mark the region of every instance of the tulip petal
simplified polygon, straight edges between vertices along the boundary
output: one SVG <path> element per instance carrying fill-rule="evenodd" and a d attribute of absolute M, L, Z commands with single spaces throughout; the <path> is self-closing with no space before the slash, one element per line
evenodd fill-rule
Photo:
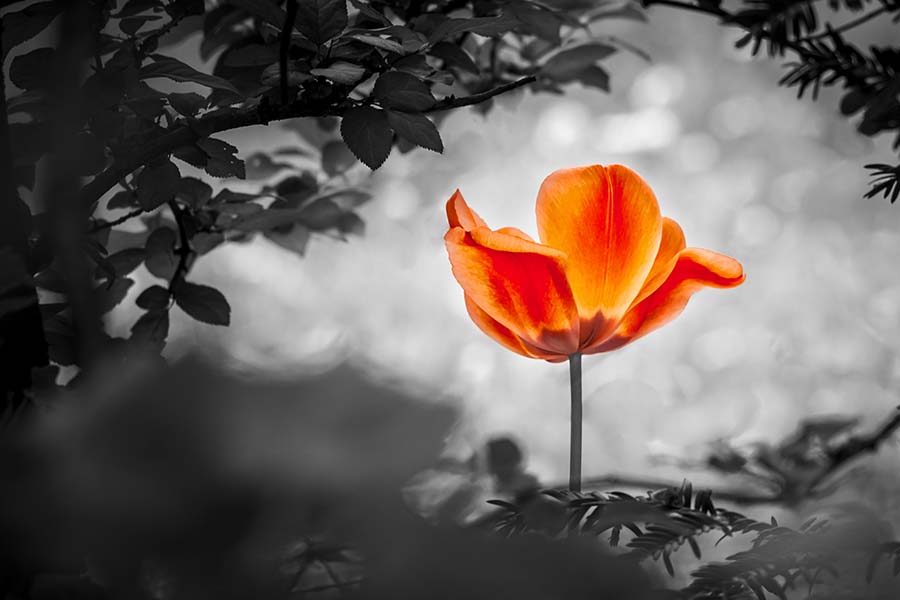
<path fill-rule="evenodd" d="M 643 300 L 630 308 L 618 327 L 610 338 L 583 351 L 586 354 L 605 352 L 617 349 L 667 324 L 682 312 L 693 294 L 705 287 L 730 288 L 740 285 L 744 280 L 744 274 L 742 266 L 737 260 L 711 251 L 698 248 L 686 248 L 679 253 L 675 267 L 662 285 Z"/>
<path fill-rule="evenodd" d="M 471 319 L 486 335 L 506 348 L 525 357 L 557 361 L 567 359 L 567 356 L 556 355 L 543 352 L 524 341 L 493 318 L 476 304 L 467 294 L 464 301 Z"/>
<path fill-rule="evenodd" d="M 449 224 L 451 228 L 456 227 L 461 227 L 466 231 L 470 231 L 477 227 L 487 226 L 483 219 L 474 211 L 468 206 L 460 191 L 457 189 L 447 202 L 446 209 Z"/>
<path fill-rule="evenodd" d="M 539 236 L 542 243 L 562 251 L 568 256 L 567 274 L 580 315 L 587 326 L 582 328 L 582 342 L 607 335 L 625 313 L 646 280 L 660 245 L 662 221 L 657 201 L 651 189 L 636 173 L 621 165 L 604 166 L 595 165 L 556 171 L 546 178 L 540 189 L 537 202 L 537 216 Z"/>
<path fill-rule="evenodd" d="M 454 276 L 470 299 L 488 315 L 524 341 L 546 353 L 568 355 L 578 350 L 579 324 L 577 311 L 565 273 L 565 256 L 562 252 L 504 233 L 491 231 L 488 227 L 477 227 L 468 233 L 461 227 L 454 227 L 444 236 Z"/>
<path fill-rule="evenodd" d="M 649 274 L 637 296 L 630 305 L 635 306 L 663 284 L 675 267 L 679 253 L 686 247 L 686 241 L 682 230 L 678 223 L 668 217 L 663 217 L 663 223 L 662 236 L 659 249 Z"/>
<path fill-rule="evenodd" d="M 502 233 L 514 236 L 526 241 L 534 242 L 533 238 L 526 233 L 516 228 L 512 227 L 505 227 L 497 230 L 498 233 Z"/>

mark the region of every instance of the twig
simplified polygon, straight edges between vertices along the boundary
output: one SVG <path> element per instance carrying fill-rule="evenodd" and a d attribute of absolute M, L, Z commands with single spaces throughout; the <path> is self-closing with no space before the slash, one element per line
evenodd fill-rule
<path fill-rule="evenodd" d="M 856 19 L 847 22 L 835 28 L 827 30 L 823 32 L 798 39 L 797 42 L 807 42 L 825 38 L 829 36 L 833 33 L 843 33 L 852 29 L 888 11 L 887 6 L 883 6 L 871 12 L 861 16 Z"/>
<path fill-rule="evenodd" d="M 535 75 L 530 75 L 519 79 L 477 94 L 461 97 L 450 96 L 438 102 L 433 106 L 423 112 L 437 112 L 472 105 L 477 104 L 493 97 L 537 81 Z"/>
<path fill-rule="evenodd" d="M 179 260 L 168 287 L 171 294 L 179 282 L 183 280 L 186 275 L 189 268 L 188 262 L 193 253 L 190 247 L 186 226 L 183 213 L 174 200 L 169 200 L 168 205 L 173 214 L 179 233 L 179 246 L 176 252 L 179 256 Z"/>
<path fill-rule="evenodd" d="M 362 578 L 355 579 L 344 581 L 340 583 L 324 584 L 296 590 L 296 593 L 305 593 L 316 592 L 349 587 L 361 584 L 365 580 Z"/>
<path fill-rule="evenodd" d="M 94 225 L 89 231 L 89 233 L 94 233 L 101 230 L 114 227 L 142 214 L 146 211 L 142 208 L 138 208 L 118 218 L 111 221 L 106 221 Z"/>
<path fill-rule="evenodd" d="M 809 484 L 807 489 L 812 493 L 815 489 L 819 485 L 850 461 L 865 453 L 872 453 L 900 428 L 900 406 L 898 406 L 893 415 L 887 419 L 878 429 L 868 435 L 858 436 L 853 436 L 844 443 L 829 452 L 830 462 Z"/>
<path fill-rule="evenodd" d="M 261 105 L 243 109 L 223 108 L 206 114 L 201 117 L 181 120 L 173 127 L 167 128 L 157 137 L 142 144 L 140 151 L 117 160 L 83 187 L 80 194 L 80 204 L 89 209 L 110 189 L 123 178 L 139 167 L 158 157 L 166 155 L 181 147 L 188 146 L 203 138 L 215 133 L 294 118 L 311 117 L 341 116 L 350 105 L 314 107 L 298 102 L 283 106 Z M 535 81 L 535 76 L 528 76 L 487 91 L 463 97 L 449 97 L 439 102 L 426 112 L 434 112 L 477 104 L 497 95 L 507 92 Z M 129 144 L 126 139 L 122 146 Z"/>
<path fill-rule="evenodd" d="M 294 28 L 294 22 L 298 8 L 297 0 L 287 0 L 285 19 L 281 32 L 279 57 L 280 81 L 281 103 L 285 105 L 289 103 L 288 88 L 288 57 L 290 46 L 291 35 Z"/>

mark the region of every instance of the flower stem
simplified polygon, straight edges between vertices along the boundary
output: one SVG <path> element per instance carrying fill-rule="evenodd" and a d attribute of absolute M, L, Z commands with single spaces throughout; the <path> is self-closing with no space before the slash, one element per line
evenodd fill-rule
<path fill-rule="evenodd" d="M 581 492 L 582 438 L 582 395 L 581 354 L 577 352 L 569 355 L 571 401 L 570 434 L 570 464 L 569 487 L 572 492 Z"/>

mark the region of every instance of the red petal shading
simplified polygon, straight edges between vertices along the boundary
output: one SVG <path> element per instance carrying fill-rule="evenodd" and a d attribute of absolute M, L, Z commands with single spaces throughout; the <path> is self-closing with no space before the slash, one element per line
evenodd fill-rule
<path fill-rule="evenodd" d="M 537 216 L 539 236 L 542 243 L 562 251 L 568 256 L 567 275 L 579 312 L 586 325 L 581 334 L 582 342 L 606 335 L 625 313 L 646 280 L 660 245 L 662 222 L 659 207 L 652 190 L 636 173 L 621 165 L 604 166 L 595 165 L 556 171 L 546 178 L 539 191 L 537 202 Z"/>
<path fill-rule="evenodd" d="M 663 217 L 663 225 L 661 243 L 652 267 L 648 276 L 637 296 L 632 302 L 631 306 L 636 305 L 662 285 L 675 267 L 679 253 L 686 247 L 686 241 L 682 230 L 678 223 L 668 217 Z"/>
<path fill-rule="evenodd" d="M 447 202 L 446 209 L 449 224 L 451 228 L 456 227 L 462 227 L 465 231 L 470 231 L 475 228 L 487 225 L 479 215 L 468 206 L 460 191 L 457 189 Z"/>
<path fill-rule="evenodd" d="M 467 310 L 472 321 L 488 336 L 509 350 L 526 357 L 550 360 L 564 360 L 568 357 L 545 353 L 526 343 L 480 308 L 467 294 L 465 300 Z"/>
<path fill-rule="evenodd" d="M 486 227 L 478 227 L 467 233 L 462 227 L 454 227 L 444 236 L 454 275 L 469 298 L 488 315 L 527 343 L 549 354 L 568 355 L 578 350 L 578 314 L 565 274 L 565 255 L 557 250 L 504 233 L 494 232 Z"/>
<path fill-rule="evenodd" d="M 711 251 L 698 248 L 688 248 L 680 252 L 675 266 L 670 275 L 662 285 L 641 302 L 631 308 L 610 338 L 583 351 L 586 354 L 590 354 L 615 350 L 659 328 L 672 320 L 682 312 L 693 294 L 704 287 L 727 288 L 736 287 L 745 280 L 742 265 L 734 259 Z"/>

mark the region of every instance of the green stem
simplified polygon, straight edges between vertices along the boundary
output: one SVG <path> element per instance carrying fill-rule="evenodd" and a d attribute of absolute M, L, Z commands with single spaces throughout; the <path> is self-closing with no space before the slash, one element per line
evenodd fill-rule
<path fill-rule="evenodd" d="M 581 492 L 582 438 L 582 423 L 583 419 L 582 398 L 581 354 L 577 352 L 569 356 L 571 401 L 570 434 L 570 464 L 569 487 L 572 492 Z"/>

